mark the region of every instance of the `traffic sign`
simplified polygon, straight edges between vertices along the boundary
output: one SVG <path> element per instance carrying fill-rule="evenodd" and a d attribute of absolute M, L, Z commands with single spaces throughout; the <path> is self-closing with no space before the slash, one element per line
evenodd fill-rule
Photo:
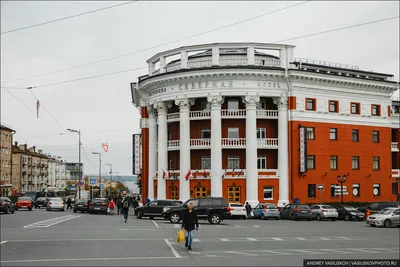
<path fill-rule="evenodd" d="M 95 178 L 90 178 L 90 185 L 96 185 L 97 183 L 97 179 Z"/>
<path fill-rule="evenodd" d="M 101 183 L 101 188 L 102 190 L 105 189 L 105 184 L 103 183 Z"/>
<path fill-rule="evenodd" d="M 320 191 L 324 191 L 324 185 L 323 184 L 319 184 L 318 186 L 317 184 L 317 190 Z"/>

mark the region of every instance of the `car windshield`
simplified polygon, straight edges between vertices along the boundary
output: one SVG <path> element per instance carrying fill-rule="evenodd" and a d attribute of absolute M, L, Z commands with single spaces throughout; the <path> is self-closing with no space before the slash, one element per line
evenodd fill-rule
<path fill-rule="evenodd" d="M 345 206 L 344 208 L 349 211 L 357 211 L 357 209 L 353 207 L 349 206 Z"/>
<path fill-rule="evenodd" d="M 322 208 L 325 209 L 334 209 L 332 206 L 328 205 L 323 205 Z"/>
<path fill-rule="evenodd" d="M 19 197 L 18 199 L 19 201 L 23 201 L 32 200 L 28 197 Z"/>
<path fill-rule="evenodd" d="M 50 198 L 50 201 L 62 201 L 62 199 L 60 198 Z"/>
<path fill-rule="evenodd" d="M 380 211 L 379 214 L 391 214 L 393 210 L 394 209 L 384 209 Z"/>
<path fill-rule="evenodd" d="M 232 207 L 243 207 L 243 205 L 242 204 L 232 203 L 229 205 Z"/>
<path fill-rule="evenodd" d="M 103 199 L 95 199 L 94 202 L 99 203 L 103 203 L 107 200 Z"/>
<path fill-rule="evenodd" d="M 267 209 L 277 209 L 277 205 L 273 204 L 267 204 Z"/>

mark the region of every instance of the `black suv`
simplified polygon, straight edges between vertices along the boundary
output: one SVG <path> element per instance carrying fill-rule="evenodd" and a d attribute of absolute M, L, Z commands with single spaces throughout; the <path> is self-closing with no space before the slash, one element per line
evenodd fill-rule
<path fill-rule="evenodd" d="M 356 208 L 360 211 L 364 213 L 366 213 L 366 210 L 369 209 L 371 214 L 377 213 L 382 210 L 389 207 L 397 207 L 398 205 L 398 203 L 392 202 L 378 202 L 365 206 Z"/>
<path fill-rule="evenodd" d="M 189 202 L 192 202 L 194 210 L 197 212 L 198 219 L 206 219 L 212 224 L 219 224 L 224 219 L 228 219 L 231 217 L 231 213 L 228 210 L 228 203 L 225 198 L 217 197 L 208 197 L 204 198 L 189 199 L 180 206 L 173 206 L 164 208 L 162 214 L 164 218 L 170 220 L 171 223 L 178 223 L 182 220 L 184 211 L 186 210 Z"/>
<path fill-rule="evenodd" d="M 138 219 L 140 219 L 144 217 L 150 217 L 148 218 L 152 219 L 155 217 L 162 217 L 162 212 L 164 207 L 173 206 L 181 206 L 182 202 L 183 201 L 173 200 L 155 200 L 143 206 L 135 208 L 134 213 Z"/>

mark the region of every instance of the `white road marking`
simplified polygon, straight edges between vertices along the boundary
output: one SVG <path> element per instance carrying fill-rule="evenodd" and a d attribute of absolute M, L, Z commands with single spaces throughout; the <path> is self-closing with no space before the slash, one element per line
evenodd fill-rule
<path fill-rule="evenodd" d="M 307 239 L 300 237 L 295 238 L 298 240 L 305 241 Z"/>
<path fill-rule="evenodd" d="M 320 238 L 321 240 L 325 240 L 326 241 L 331 240 L 329 238 L 321 237 Z"/>
<path fill-rule="evenodd" d="M 257 239 L 253 238 L 246 238 L 247 240 L 252 241 L 259 241 Z"/>
<path fill-rule="evenodd" d="M 260 225 L 254 225 L 254 227 L 259 228 L 260 228 Z"/>
<path fill-rule="evenodd" d="M 225 242 L 229 242 L 230 240 L 226 238 L 220 238 L 221 241 Z"/>
<path fill-rule="evenodd" d="M 357 251 L 358 252 L 373 253 L 381 253 L 380 251 L 376 251 L 368 250 L 368 248 L 363 249 L 359 248 L 349 248 L 349 250 Z"/>
<path fill-rule="evenodd" d="M 225 253 L 232 254 L 244 255 L 251 256 L 258 256 L 258 254 L 247 253 L 243 252 L 235 251 L 225 251 Z"/>
<path fill-rule="evenodd" d="M 50 227 L 56 224 L 62 223 L 63 222 L 81 217 L 83 215 L 66 215 L 68 216 L 63 216 L 49 219 L 41 221 L 27 225 L 26 225 L 22 228 L 45 228 Z"/>
<path fill-rule="evenodd" d="M 102 261 L 119 260 L 117 261 L 124 260 L 144 260 L 165 259 L 176 259 L 176 257 L 156 257 L 152 256 L 150 257 L 129 257 L 123 258 L 125 257 L 109 258 L 76 258 L 56 259 L 43 259 L 23 260 L 16 260 L 0 261 L 0 263 L 13 263 L 32 262 L 53 262 L 74 261 Z M 189 258 L 187 257 L 178 257 L 181 258 Z"/>
<path fill-rule="evenodd" d="M 152 221 L 157 228 L 161 228 L 153 219 Z"/>
<path fill-rule="evenodd" d="M 201 240 L 197 238 L 195 238 L 194 237 L 193 242 L 201 242 Z"/>
<path fill-rule="evenodd" d="M 130 229 L 118 229 L 120 228 L 116 229 L 116 230 L 125 231 L 147 231 L 162 230 L 160 229 L 149 228 L 145 229 L 146 228 L 140 229 L 132 229 L 134 228 Z"/>
<path fill-rule="evenodd" d="M 179 228 L 182 227 L 178 224 L 174 224 L 174 228 Z"/>
<path fill-rule="evenodd" d="M 0 245 L 2 245 L 8 242 L 9 241 L 2 241 L 1 240 Z"/>
<path fill-rule="evenodd" d="M 242 228 L 242 226 L 240 225 L 233 225 L 237 228 Z"/>
<path fill-rule="evenodd" d="M 290 253 L 276 251 L 270 250 L 261 250 L 261 252 L 265 252 L 275 254 L 286 255 L 290 255 Z"/>
<path fill-rule="evenodd" d="M 351 238 L 345 237 L 338 237 L 343 239 L 346 240 L 353 240 Z"/>
<path fill-rule="evenodd" d="M 167 245 L 175 256 L 175 258 L 181 258 L 180 254 L 177 252 L 168 239 L 164 239 L 164 241 L 165 241 Z"/>
<path fill-rule="evenodd" d="M 317 254 L 322 254 L 324 253 L 320 253 L 315 251 L 306 250 L 296 249 L 292 249 L 289 251 L 302 252 L 300 253 L 304 253 L 308 254 L 306 253 Z"/>
<path fill-rule="evenodd" d="M 354 252 L 347 251 L 343 251 L 339 249 L 320 249 L 318 250 L 324 251 L 338 253 L 345 253 L 343 254 L 348 253 L 352 253 Z M 342 248 L 343 250 L 346 248 Z"/>
<path fill-rule="evenodd" d="M 283 239 L 279 238 L 272 238 L 276 241 L 283 241 Z"/>
<path fill-rule="evenodd" d="M 78 239 L 42 239 L 22 240 L 8 240 L 8 242 L 66 242 L 71 241 L 69 242 L 90 241 L 148 241 L 159 240 L 163 240 L 163 238 L 109 238 L 89 239 L 82 239 L 76 238 Z"/>

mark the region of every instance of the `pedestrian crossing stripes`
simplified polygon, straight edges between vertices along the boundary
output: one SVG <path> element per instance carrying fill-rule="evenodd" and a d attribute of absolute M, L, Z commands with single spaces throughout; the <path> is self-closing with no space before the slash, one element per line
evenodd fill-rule
<path fill-rule="evenodd" d="M 47 228 L 52 226 L 63 222 L 81 217 L 83 215 L 66 215 L 68 216 L 63 216 L 45 220 L 34 223 L 27 225 L 26 225 L 22 228 Z"/>

